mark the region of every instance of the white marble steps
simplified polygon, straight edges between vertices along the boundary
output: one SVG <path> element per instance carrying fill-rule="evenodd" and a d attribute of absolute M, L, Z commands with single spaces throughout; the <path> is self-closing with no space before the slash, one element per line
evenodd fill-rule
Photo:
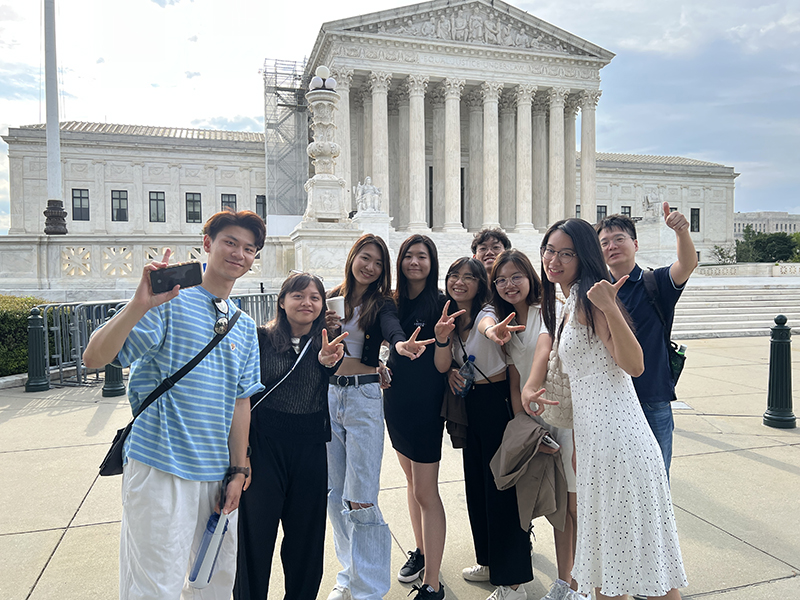
<path fill-rule="evenodd" d="M 776 315 L 781 314 L 787 317 L 787 324 L 792 327 L 793 335 L 800 335 L 800 284 L 745 285 L 707 285 L 687 288 L 677 306 L 673 331 L 673 339 L 689 339 L 748 336 L 769 336 Z"/>

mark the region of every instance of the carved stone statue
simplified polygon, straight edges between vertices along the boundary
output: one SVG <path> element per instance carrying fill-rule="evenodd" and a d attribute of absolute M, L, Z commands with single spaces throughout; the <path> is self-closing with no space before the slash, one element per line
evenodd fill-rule
<path fill-rule="evenodd" d="M 366 176 L 363 185 L 360 181 L 356 189 L 356 200 L 358 211 L 371 211 L 376 212 L 381 210 L 381 197 L 382 193 L 380 189 L 372 184 L 371 176 Z"/>
<path fill-rule="evenodd" d="M 645 194 L 642 203 L 642 212 L 644 218 L 652 217 L 659 218 L 662 212 L 661 202 L 657 193 Z"/>

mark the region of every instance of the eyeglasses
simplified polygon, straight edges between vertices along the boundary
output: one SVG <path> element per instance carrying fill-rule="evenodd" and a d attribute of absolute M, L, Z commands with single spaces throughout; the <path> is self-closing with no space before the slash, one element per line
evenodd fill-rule
<path fill-rule="evenodd" d="M 469 285 L 478 281 L 478 279 L 472 275 L 466 274 L 462 276 L 457 273 L 452 273 L 447 276 L 447 281 L 451 283 L 455 283 L 460 279 L 465 285 Z"/>
<path fill-rule="evenodd" d="M 542 247 L 540 250 L 540 254 L 543 259 L 552 260 L 557 254 L 562 264 L 567 264 L 573 260 L 576 256 L 575 252 L 567 250 L 559 251 L 555 251 L 554 249 L 546 247 Z"/>
<path fill-rule="evenodd" d="M 614 236 L 610 238 L 606 238 L 600 241 L 600 245 L 602 249 L 605 249 L 613 242 L 615 246 L 619 246 L 626 242 L 628 239 L 632 239 L 629 235 L 620 234 Z"/>
<path fill-rule="evenodd" d="M 294 269 L 288 271 L 288 276 L 295 274 L 307 275 L 311 277 L 320 281 L 324 281 L 324 277 L 316 275 L 306 272 Z"/>
<path fill-rule="evenodd" d="M 519 286 L 523 281 L 528 278 L 524 275 L 520 274 L 516 274 L 509 278 L 504 277 L 500 277 L 494 280 L 494 284 L 498 289 L 502 289 L 506 287 L 509 283 L 515 286 Z"/>
<path fill-rule="evenodd" d="M 212 300 L 212 303 L 217 313 L 222 313 L 218 316 L 214 326 L 214 332 L 219 335 L 222 335 L 226 333 L 228 329 L 229 321 L 227 316 L 229 311 L 229 306 L 225 300 L 217 297 Z"/>

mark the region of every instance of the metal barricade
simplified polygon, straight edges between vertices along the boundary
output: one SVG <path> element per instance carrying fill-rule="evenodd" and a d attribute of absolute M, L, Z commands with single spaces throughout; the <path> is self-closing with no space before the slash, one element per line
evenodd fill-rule
<path fill-rule="evenodd" d="M 264 325 L 275 316 L 277 308 L 277 299 L 278 295 L 273 293 L 259 293 L 255 294 L 250 294 L 231 296 L 231 300 L 245 313 L 249 315 L 255 322 L 257 326 Z"/>

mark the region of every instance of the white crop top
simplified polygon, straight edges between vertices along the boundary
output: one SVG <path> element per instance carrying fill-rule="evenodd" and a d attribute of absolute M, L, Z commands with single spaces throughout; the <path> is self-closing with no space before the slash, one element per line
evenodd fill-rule
<path fill-rule="evenodd" d="M 463 344 L 464 349 L 462 352 L 462 345 L 459 341 L 458 333 L 452 332 L 455 337 L 451 346 L 454 360 L 460 366 L 464 364 L 463 354 L 475 356 L 475 364 L 488 378 L 505 371 L 506 367 L 506 360 L 501 346 L 489 340 L 478 331 L 478 324 L 486 315 L 496 319 L 493 307 L 487 305 L 480 311 L 476 317 L 467 339 Z M 476 370 L 476 381 L 481 381 L 485 378 Z"/>
<path fill-rule="evenodd" d="M 348 321 L 342 321 L 342 333 L 348 332 L 348 336 L 344 339 L 346 350 L 345 357 L 356 358 L 360 360 L 362 356 L 365 339 L 365 331 L 359 327 L 358 322 L 360 311 L 360 305 L 354 308 L 352 318 Z"/>

